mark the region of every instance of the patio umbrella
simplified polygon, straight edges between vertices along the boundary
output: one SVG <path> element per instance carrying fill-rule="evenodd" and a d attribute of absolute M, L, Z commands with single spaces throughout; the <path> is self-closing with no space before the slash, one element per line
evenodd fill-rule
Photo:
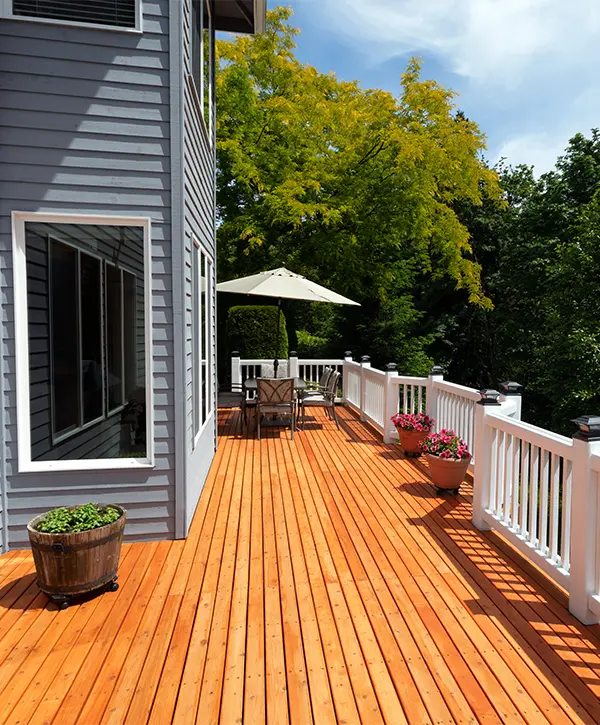
<path fill-rule="evenodd" d="M 217 291 L 222 292 L 263 296 L 277 298 L 278 302 L 277 335 L 277 346 L 275 351 L 274 368 L 275 377 L 277 377 L 278 363 L 277 355 L 279 350 L 280 328 L 280 312 L 282 299 L 290 299 L 360 306 L 357 302 L 351 300 L 285 268 L 279 268 L 274 270 L 266 271 L 253 275 L 220 283 L 216 287 Z"/>

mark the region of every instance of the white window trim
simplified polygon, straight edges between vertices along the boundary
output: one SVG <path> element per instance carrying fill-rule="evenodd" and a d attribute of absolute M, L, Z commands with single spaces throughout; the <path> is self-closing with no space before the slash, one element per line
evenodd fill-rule
<path fill-rule="evenodd" d="M 214 262 L 213 255 L 193 236 L 192 252 L 197 258 L 191 263 L 197 265 L 198 274 L 197 278 L 198 290 L 198 307 L 201 311 L 202 289 L 201 263 L 200 255 L 204 255 L 207 265 L 210 269 L 210 274 L 206 274 L 206 305 L 208 325 L 204 328 L 205 340 L 205 359 L 200 356 L 198 371 L 193 370 L 193 377 L 192 384 L 196 387 L 192 399 L 192 406 L 196 406 L 196 400 L 199 406 L 198 415 L 201 422 L 203 401 L 202 394 L 202 360 L 206 359 L 206 369 L 213 364 L 213 307 Z M 207 405 L 205 421 L 199 423 L 199 427 L 193 438 L 193 448 L 195 449 L 208 425 L 213 422 L 214 412 L 214 371 L 211 367 L 212 372 L 209 381 L 210 385 L 206 387 Z M 192 308 L 193 343 L 201 330 L 200 315 Z M 192 306 L 194 297 L 192 293 Z"/>
<path fill-rule="evenodd" d="M 50 18 L 31 17 L 12 13 L 13 0 L 0 0 L 0 18 L 26 22 L 32 22 L 56 25 L 106 30 L 127 33 L 139 34 L 143 33 L 143 17 L 142 0 L 136 0 L 135 15 L 136 20 L 134 28 L 119 26 L 107 25 L 99 23 L 89 23 L 81 21 L 75 21 Z"/>
<path fill-rule="evenodd" d="M 35 473 L 65 471 L 140 469 L 154 468 L 155 462 L 153 387 L 152 335 L 151 220 L 147 217 L 133 217 L 12 211 L 14 317 L 17 400 L 18 468 L 19 473 Z M 128 226 L 142 227 L 144 236 L 144 293 L 145 363 L 147 451 L 147 458 L 125 458 L 44 461 L 31 461 L 29 357 L 27 287 L 25 228 L 26 222 Z"/>

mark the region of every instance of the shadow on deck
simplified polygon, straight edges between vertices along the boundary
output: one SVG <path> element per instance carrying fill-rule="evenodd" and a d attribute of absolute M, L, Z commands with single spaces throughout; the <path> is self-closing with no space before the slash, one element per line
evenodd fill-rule
<path fill-rule="evenodd" d="M 586 628 L 567 613 L 565 594 L 494 533 L 481 533 L 472 527 L 469 484 L 455 497 L 440 497 L 428 482 L 426 466 L 403 456 L 343 408 L 340 430 L 320 412 L 290 441 L 289 431 L 269 430 L 262 441 L 241 434 L 237 412 L 220 412 L 220 445 L 187 540 L 124 546 L 118 593 L 97 597 L 60 613 L 36 590 L 29 552 L 12 552 L 0 559 L 0 723 L 151 723 L 277 725 L 376 723 L 421 725 L 433 723 L 600 723 L 600 643 L 598 627 Z"/>

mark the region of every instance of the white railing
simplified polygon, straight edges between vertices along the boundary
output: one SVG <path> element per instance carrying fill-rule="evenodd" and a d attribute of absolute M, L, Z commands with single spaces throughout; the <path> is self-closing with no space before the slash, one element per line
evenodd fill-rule
<path fill-rule="evenodd" d="M 475 440 L 474 427 L 475 405 L 481 398 L 480 393 L 474 389 L 442 380 L 435 380 L 434 384 L 437 394 L 436 428 L 454 430 L 467 444 L 469 451 L 473 451 Z"/>
<path fill-rule="evenodd" d="M 591 581 L 591 587 L 587 597 L 587 602 L 582 602 L 584 607 L 586 603 L 589 610 L 593 613 L 592 621 L 596 621 L 600 616 L 600 452 L 590 454 L 591 481 L 590 492 L 590 500 L 589 504 L 593 511 L 592 516 L 594 523 L 590 524 L 590 528 L 592 533 L 591 540 L 587 542 L 589 546 L 595 544 L 589 568 L 589 573 Z"/>
<path fill-rule="evenodd" d="M 344 402 L 359 412 L 361 409 L 361 366 L 351 360 L 347 360 L 344 364 L 343 369 L 343 388 Z"/>
<path fill-rule="evenodd" d="M 573 440 L 535 426 L 511 419 L 495 412 L 481 416 L 486 451 L 485 470 L 476 469 L 477 483 L 486 487 L 483 520 L 487 525 L 500 531 L 511 543 L 536 562 L 545 572 L 565 588 L 569 589 L 570 555 L 570 534 L 573 472 Z"/>
<path fill-rule="evenodd" d="M 465 440 L 472 454 L 473 490 L 473 523 L 481 530 L 494 529 L 569 593 L 569 610 L 585 624 L 600 622 L 600 432 L 595 439 L 583 422 L 579 434 L 571 439 L 521 421 L 521 398 L 510 384 L 505 385 L 505 395 L 485 395 L 473 389 L 445 381 L 436 367 L 427 378 L 398 375 L 392 364 L 385 372 L 371 367 L 367 356 L 359 363 L 348 357 L 342 359 L 300 360 L 293 356 L 280 362 L 280 374 L 302 377 L 316 383 L 328 365 L 342 372 L 341 400 L 383 435 L 385 443 L 395 442 L 397 434 L 390 420 L 396 412 L 425 412 L 436 420 L 436 429 L 449 428 Z M 249 377 L 272 374 L 273 361 L 232 359 L 232 381 L 240 383 Z"/>
<path fill-rule="evenodd" d="M 427 402 L 427 398 L 428 378 L 424 378 L 395 375 L 391 378 L 393 385 L 398 387 L 398 412 L 407 413 L 415 413 L 426 412 Z"/>

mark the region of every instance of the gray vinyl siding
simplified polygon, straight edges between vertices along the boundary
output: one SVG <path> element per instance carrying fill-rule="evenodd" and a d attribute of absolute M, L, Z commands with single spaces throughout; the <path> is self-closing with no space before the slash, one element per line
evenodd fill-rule
<path fill-rule="evenodd" d="M 183 157 L 184 179 L 184 277 L 185 307 L 184 314 L 185 376 L 186 500 L 186 527 L 191 520 L 215 451 L 216 441 L 216 417 L 214 413 L 208 420 L 198 441 L 194 446 L 193 400 L 194 372 L 192 368 L 194 323 L 192 312 L 192 264 L 193 238 L 197 240 L 213 259 L 213 270 L 215 270 L 215 162 L 214 139 L 210 139 L 194 90 L 194 82 L 191 76 L 191 0 L 183 0 Z M 215 341 L 213 336 L 212 357 L 208 362 L 213 372 L 213 379 L 216 374 Z M 213 298 L 211 304 L 213 320 L 213 335 L 215 328 L 216 293 L 213 286 Z"/>
<path fill-rule="evenodd" d="M 0 20 L 0 224 L 1 368 L 3 391 L 2 465 L 5 475 L 4 503 L 9 546 L 26 546 L 26 521 L 51 507 L 89 501 L 122 503 L 128 510 L 127 537 L 137 539 L 163 539 L 175 536 L 175 417 L 171 242 L 171 194 L 169 80 L 169 0 L 145 1 L 143 35 L 23 21 Z M 12 210 L 151 217 L 152 223 L 152 343 L 156 465 L 154 469 L 18 474 L 11 220 Z"/>

